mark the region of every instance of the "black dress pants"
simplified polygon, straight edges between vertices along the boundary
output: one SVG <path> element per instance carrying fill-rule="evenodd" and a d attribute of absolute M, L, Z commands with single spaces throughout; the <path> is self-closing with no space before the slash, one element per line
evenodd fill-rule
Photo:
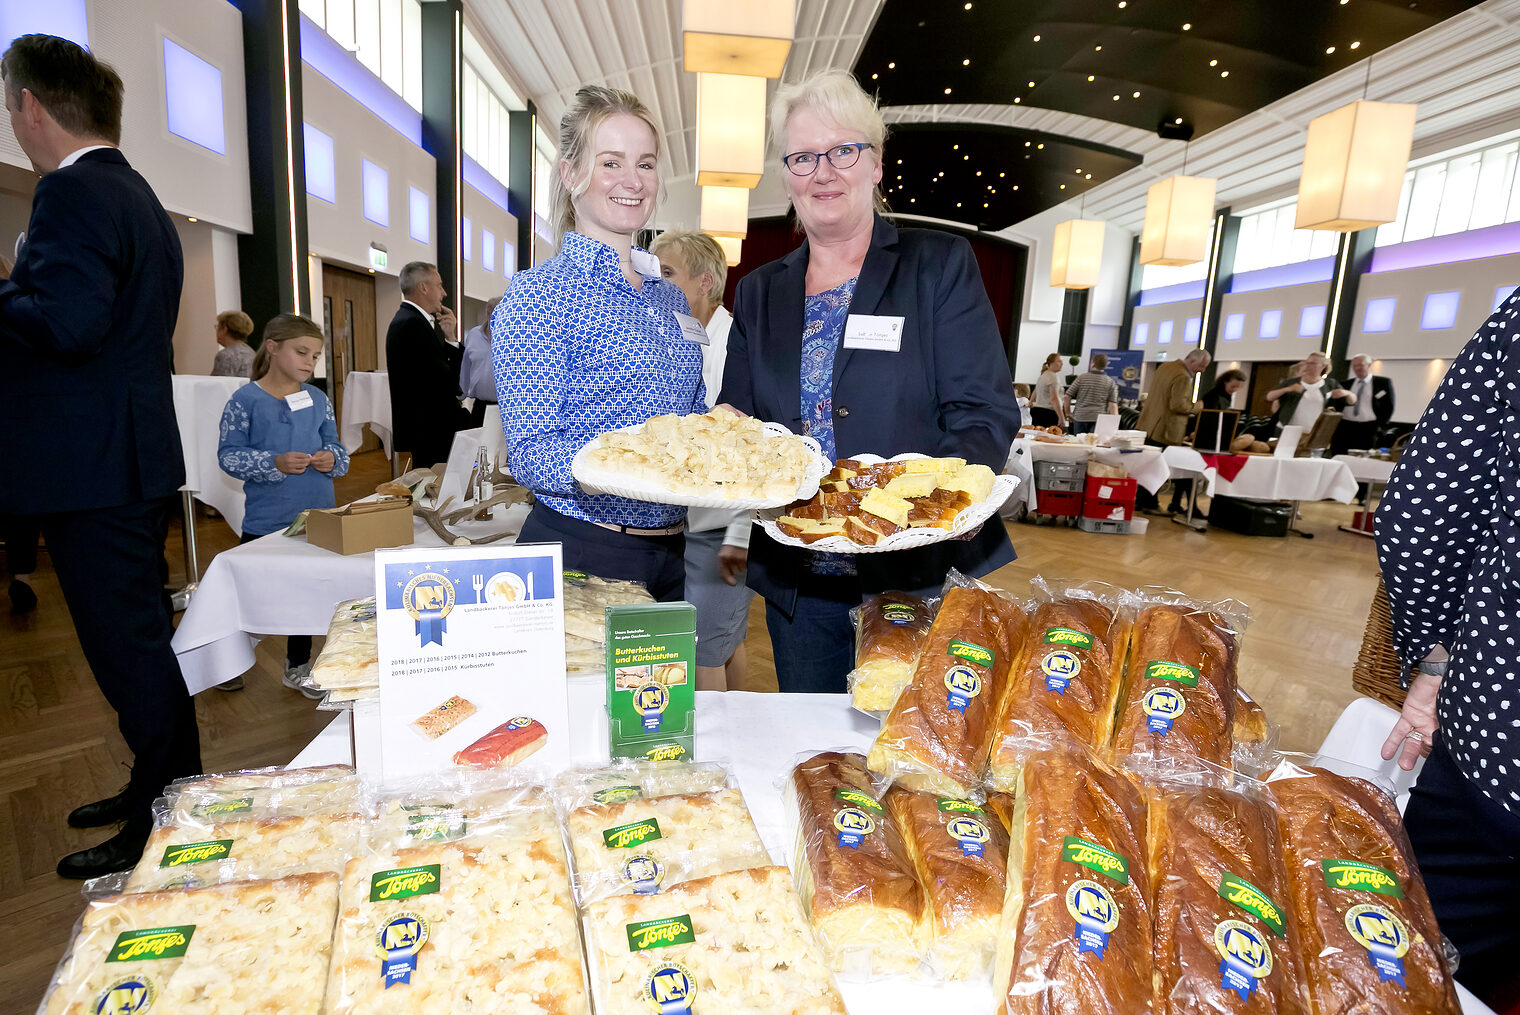
<path fill-rule="evenodd" d="M 146 832 L 151 826 L 151 804 L 170 781 L 202 772 L 195 708 L 171 646 L 171 607 L 164 587 L 169 573 L 163 552 L 174 497 L 101 509 L 36 516 L 86 659 L 104 696 L 118 714 L 120 731 L 134 758 L 127 790 L 131 811 L 128 827 Z"/>
<path fill-rule="evenodd" d="M 5 569 L 12 576 L 31 574 L 36 570 L 39 532 L 36 519 L 29 516 L 0 515 L 0 536 L 5 542 Z"/>
<path fill-rule="evenodd" d="M 662 536 L 646 536 L 608 530 L 589 522 L 562 514 L 540 503 L 535 503 L 517 538 L 518 543 L 561 542 L 563 567 L 603 578 L 638 581 L 660 602 L 682 601 L 685 595 L 685 532 Z"/>

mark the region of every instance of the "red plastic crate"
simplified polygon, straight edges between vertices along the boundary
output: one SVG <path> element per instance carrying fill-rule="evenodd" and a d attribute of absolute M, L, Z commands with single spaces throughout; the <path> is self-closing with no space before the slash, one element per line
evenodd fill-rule
<path fill-rule="evenodd" d="M 1132 506 L 1136 499 L 1138 484 L 1134 478 L 1118 479 L 1088 476 L 1085 483 L 1084 498 L 1088 500 L 1096 500 L 1129 502 Z"/>
<path fill-rule="evenodd" d="M 1083 503 L 1083 493 L 1074 491 L 1060 491 L 1037 488 L 1036 506 L 1034 510 L 1038 513 L 1056 516 L 1075 517 L 1080 516 Z"/>
<path fill-rule="evenodd" d="M 1135 505 L 1133 497 L 1127 500 L 1106 499 L 1088 496 L 1083 499 L 1081 517 L 1093 520 L 1112 521 L 1128 521 L 1132 519 Z"/>

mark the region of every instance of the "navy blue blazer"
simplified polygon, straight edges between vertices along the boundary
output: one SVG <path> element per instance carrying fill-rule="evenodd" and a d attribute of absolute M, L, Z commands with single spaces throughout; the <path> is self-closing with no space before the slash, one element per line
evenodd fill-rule
<path fill-rule="evenodd" d="M 832 398 L 837 451 L 842 458 L 865 452 L 888 457 L 908 452 L 961 457 L 1001 472 L 1021 421 L 1001 336 L 970 243 L 939 230 L 899 229 L 878 215 L 850 307 L 851 314 L 904 317 L 900 352 L 839 348 L 834 361 Z M 720 400 L 752 415 L 800 430 L 802 418 L 800 369 L 808 243 L 745 276 L 737 286 Z M 1005 528 L 996 517 L 975 537 L 911 551 L 857 557 L 863 591 L 937 589 L 950 567 L 982 576 L 1015 558 Z M 748 585 L 789 613 L 807 569 L 808 554 L 774 543 L 757 526 L 751 538 Z"/>
<path fill-rule="evenodd" d="M 0 282 L 0 474 L 0 513 L 29 514 L 98 509 L 175 495 L 186 477 L 172 394 L 172 343 L 183 283 L 182 249 L 175 228 L 148 184 L 115 148 L 83 154 L 73 165 L 43 175 L 36 185 L 27 236 L 9 280 Z"/>

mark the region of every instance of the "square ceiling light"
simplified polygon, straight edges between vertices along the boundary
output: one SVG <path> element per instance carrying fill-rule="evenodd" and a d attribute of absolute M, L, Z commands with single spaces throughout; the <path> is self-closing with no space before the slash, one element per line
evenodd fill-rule
<path fill-rule="evenodd" d="M 700 186 L 755 188 L 765 169 L 765 114 L 766 82 L 765 78 L 724 74 L 702 73 L 697 76 L 696 182 Z"/>
<path fill-rule="evenodd" d="M 1059 223 L 1055 228 L 1052 245 L 1051 286 L 1069 289 L 1087 289 L 1097 284 L 1099 278 L 1105 230 L 1105 222 L 1098 220 L 1075 219 Z"/>
<path fill-rule="evenodd" d="M 797 0 L 685 0 L 683 7 L 683 41 L 684 69 L 689 72 L 756 76 L 764 78 L 780 78 L 793 41 Z"/>
<path fill-rule="evenodd" d="M 742 240 L 730 237 L 714 236 L 715 240 L 724 251 L 726 265 L 731 267 L 739 264 L 741 259 L 742 245 Z"/>
<path fill-rule="evenodd" d="M 1297 203 L 1295 228 L 1352 232 L 1396 220 L 1417 114 L 1415 105 L 1360 100 L 1311 120 L 1309 125 Z"/>
<path fill-rule="evenodd" d="M 1217 181 L 1213 179 L 1178 175 L 1159 182 L 1148 188 L 1139 262 L 1143 265 L 1181 266 L 1201 262 L 1207 254 L 1214 215 L 1214 205 Z"/>
<path fill-rule="evenodd" d="M 750 190 L 742 187 L 721 187 L 710 186 L 702 188 L 700 219 L 700 228 L 711 235 L 743 239 L 747 233 L 748 214 Z"/>

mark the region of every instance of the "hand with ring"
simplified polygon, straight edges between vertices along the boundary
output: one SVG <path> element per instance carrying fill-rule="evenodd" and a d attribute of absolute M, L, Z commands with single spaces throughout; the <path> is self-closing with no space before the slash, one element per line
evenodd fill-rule
<path fill-rule="evenodd" d="M 1418 759 L 1429 754 L 1438 726 L 1436 707 L 1437 696 L 1442 678 L 1440 675 L 1421 672 L 1410 684 L 1402 711 L 1381 749 L 1381 755 L 1384 760 L 1392 760 L 1397 754 L 1399 767 L 1407 771 L 1413 770 Z"/>

